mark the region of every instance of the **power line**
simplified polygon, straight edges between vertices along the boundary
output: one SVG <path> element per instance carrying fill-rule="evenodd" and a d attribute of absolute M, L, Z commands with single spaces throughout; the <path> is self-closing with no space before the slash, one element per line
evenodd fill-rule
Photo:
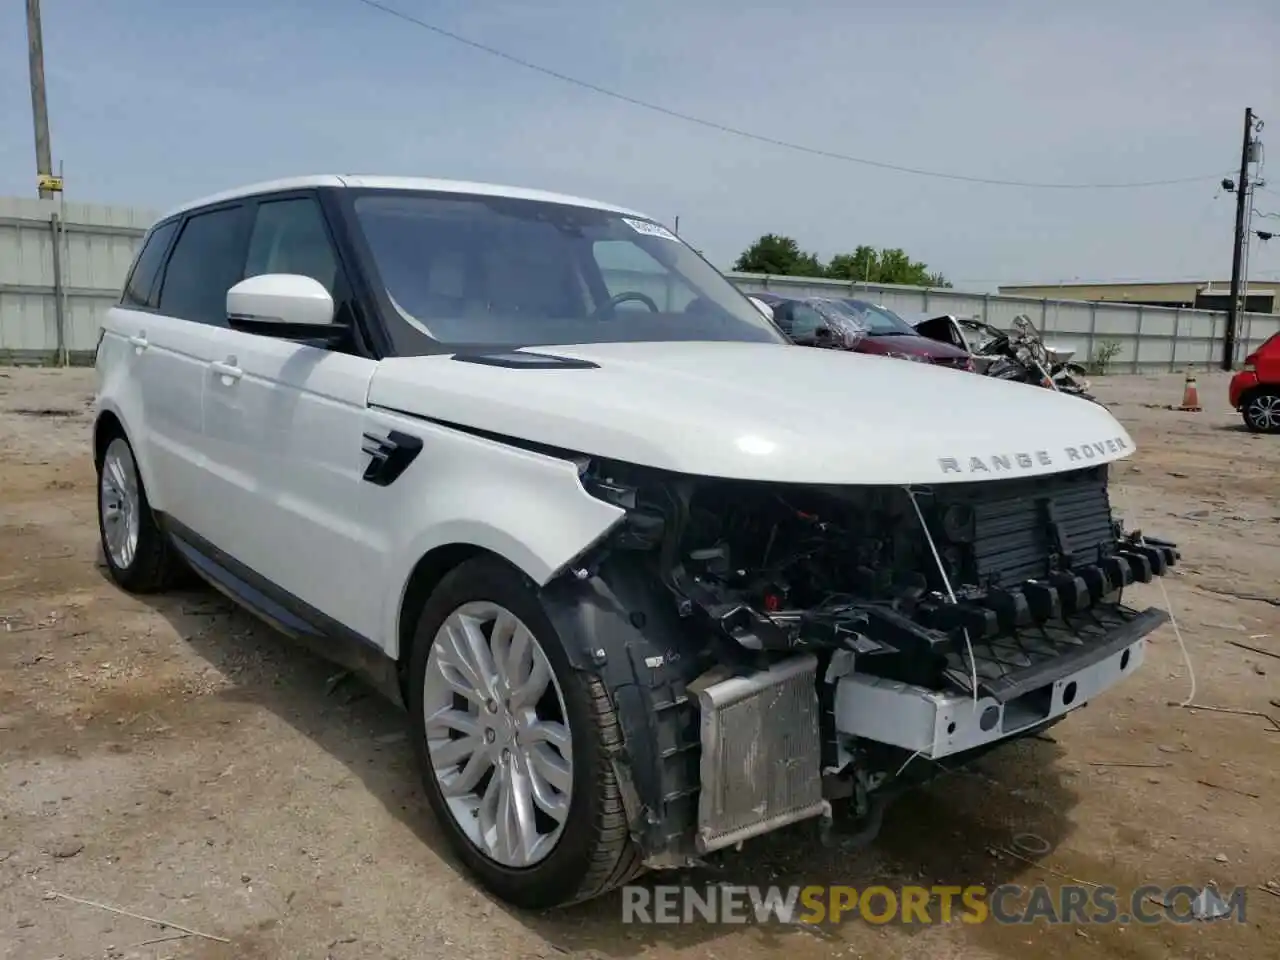
<path fill-rule="evenodd" d="M 1015 180 L 981 177 L 910 167 L 851 155 L 783 140 L 689 114 L 634 97 L 529 61 L 499 49 L 463 36 L 382 3 L 377 0 L 355 0 L 366 6 L 472 48 L 525 68 L 607 97 L 706 128 L 742 138 L 820 157 L 917 176 L 987 185 L 1036 189 L 1080 190 L 1091 189 L 1133 189 L 1193 183 L 1221 177 L 1221 172 L 1199 176 L 1132 182 L 1060 183 Z"/>

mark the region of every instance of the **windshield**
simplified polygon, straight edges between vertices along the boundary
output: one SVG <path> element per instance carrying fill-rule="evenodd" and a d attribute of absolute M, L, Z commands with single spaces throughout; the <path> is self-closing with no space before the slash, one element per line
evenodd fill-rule
<path fill-rule="evenodd" d="M 470 195 L 372 191 L 358 195 L 354 203 L 356 225 L 366 244 L 387 304 L 416 334 L 444 346 L 511 346 L 658 341 L 735 341 L 785 343 L 785 338 L 739 291 L 687 245 L 655 223 L 610 212 L 543 201 Z M 430 343 L 418 343 L 415 352 L 430 348 Z"/>
<path fill-rule="evenodd" d="M 887 308 L 866 301 L 854 299 L 844 299 L 840 301 L 845 309 L 853 313 L 867 330 L 871 336 L 918 336 L 917 331 L 901 317 Z"/>

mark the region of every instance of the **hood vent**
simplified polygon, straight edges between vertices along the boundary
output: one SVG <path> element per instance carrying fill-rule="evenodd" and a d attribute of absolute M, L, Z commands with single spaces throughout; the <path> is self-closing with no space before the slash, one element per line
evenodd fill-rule
<path fill-rule="evenodd" d="M 556 355 L 524 352 L 517 350 L 508 350 L 499 352 L 467 353 L 456 354 L 451 358 L 456 361 L 515 369 L 597 369 L 599 365 L 590 361 Z"/>

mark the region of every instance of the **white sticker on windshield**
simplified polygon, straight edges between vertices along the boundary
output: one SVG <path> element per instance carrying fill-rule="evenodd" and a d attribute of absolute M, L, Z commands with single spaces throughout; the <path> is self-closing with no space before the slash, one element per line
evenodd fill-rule
<path fill-rule="evenodd" d="M 623 217 L 624 221 L 637 232 L 644 235 L 653 236 L 668 240 L 677 241 L 677 237 L 663 226 L 651 222 Z"/>

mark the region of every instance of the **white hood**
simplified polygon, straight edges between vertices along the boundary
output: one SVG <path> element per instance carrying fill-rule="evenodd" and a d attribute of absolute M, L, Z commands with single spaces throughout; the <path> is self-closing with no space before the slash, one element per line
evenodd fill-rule
<path fill-rule="evenodd" d="M 388 359 L 380 362 L 370 388 L 369 403 L 441 422 L 592 455 L 694 475 L 782 482 L 838 484 L 926 484 L 1048 474 L 1111 461 L 1129 455 L 1135 447 L 1126 431 L 1106 409 L 1092 402 L 1045 389 L 897 359 L 804 347 L 749 343 L 667 342 L 600 344 L 530 348 L 525 351 L 589 361 L 598 367 L 516 368 L 458 361 L 447 355 Z"/>

